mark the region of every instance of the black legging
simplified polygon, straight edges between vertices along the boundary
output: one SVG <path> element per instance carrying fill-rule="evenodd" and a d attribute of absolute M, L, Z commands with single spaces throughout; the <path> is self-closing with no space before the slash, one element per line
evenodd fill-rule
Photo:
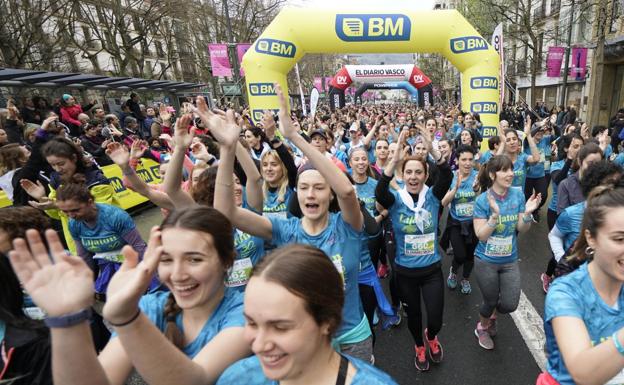
<path fill-rule="evenodd" d="M 375 335 L 373 321 L 375 309 L 377 308 L 377 300 L 375 292 L 373 287 L 363 284 L 359 284 L 359 288 L 360 298 L 362 302 L 364 312 L 367 318 L 372 334 L 373 344 L 375 344 L 376 337 Z"/>
<path fill-rule="evenodd" d="M 528 200 L 534 191 L 541 194 L 541 201 L 537 211 L 546 203 L 548 196 L 548 189 L 549 181 L 546 176 L 538 178 L 531 178 L 527 177 L 525 181 L 525 189 L 524 187 L 525 200 Z"/>
<path fill-rule="evenodd" d="M 406 311 L 408 319 L 408 328 L 417 346 L 424 346 L 423 336 L 421 301 L 421 292 L 427 314 L 427 320 L 428 338 L 434 338 L 442 328 L 444 301 L 444 285 L 443 276 L 440 263 L 439 262 L 427 267 L 409 269 L 400 266 L 397 272 L 397 283 L 402 301 L 406 303 Z"/>
<path fill-rule="evenodd" d="M 453 273 L 457 274 L 460 266 L 463 266 L 462 276 L 465 280 L 469 278 L 474 265 L 474 252 L 477 244 L 475 235 L 470 222 L 470 235 L 462 235 L 462 226 L 454 221 L 448 229 L 449 233 L 450 242 L 453 248 L 453 258 L 452 265 Z M 449 220 L 453 220 L 450 217 Z"/>
<path fill-rule="evenodd" d="M 392 306 L 396 308 L 400 307 L 400 302 L 398 289 L 396 281 L 395 249 L 395 245 L 394 236 L 392 228 L 392 224 L 389 217 L 382 222 L 384 235 L 384 242 L 387 258 L 389 264 L 391 269 L 389 275 L 389 286 Z"/>
<path fill-rule="evenodd" d="M 377 236 L 369 238 L 368 243 L 369 252 L 371 257 L 371 260 L 377 272 L 378 263 L 387 264 L 386 260 L 384 243 L 384 236 L 382 231 Z"/>

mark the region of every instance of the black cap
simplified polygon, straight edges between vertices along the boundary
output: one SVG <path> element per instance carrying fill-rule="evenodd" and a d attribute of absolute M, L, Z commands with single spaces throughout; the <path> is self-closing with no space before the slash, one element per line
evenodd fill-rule
<path fill-rule="evenodd" d="M 323 137 L 326 140 L 328 140 L 326 133 L 321 129 L 316 129 L 318 130 L 314 130 L 310 135 L 310 138 L 314 137 L 315 135 L 319 135 Z"/>

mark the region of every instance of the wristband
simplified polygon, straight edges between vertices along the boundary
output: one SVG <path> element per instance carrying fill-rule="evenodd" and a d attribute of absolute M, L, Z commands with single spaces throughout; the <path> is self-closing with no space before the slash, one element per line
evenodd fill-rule
<path fill-rule="evenodd" d="M 528 218 L 527 215 L 523 215 L 522 219 L 524 223 L 528 223 L 532 222 L 534 218 L 532 214 L 529 214 Z"/>
<path fill-rule="evenodd" d="M 110 325 L 111 325 L 114 327 L 121 327 L 126 326 L 133 322 L 140 316 L 141 312 L 140 307 L 137 311 L 137 313 L 130 319 L 128 321 L 117 324 L 108 321 Z"/>
<path fill-rule="evenodd" d="M 488 227 L 492 228 L 496 228 L 497 224 L 497 222 L 494 222 L 492 225 L 489 221 L 489 219 L 486 223 Z"/>
<path fill-rule="evenodd" d="M 74 326 L 90 319 L 92 314 L 91 308 L 87 308 L 75 313 L 68 314 L 56 317 L 46 317 L 44 320 L 45 325 L 51 328 L 68 328 Z"/>
<path fill-rule="evenodd" d="M 620 342 L 618 335 L 618 331 L 617 331 L 613 333 L 612 338 L 615 346 L 617 350 L 620 354 L 624 356 L 624 348 Z"/>

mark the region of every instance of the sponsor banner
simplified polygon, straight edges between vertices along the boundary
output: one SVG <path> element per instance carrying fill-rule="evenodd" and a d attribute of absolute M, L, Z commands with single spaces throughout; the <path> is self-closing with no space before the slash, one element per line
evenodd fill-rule
<path fill-rule="evenodd" d="M 498 108 L 497 103 L 493 102 L 474 102 L 470 104 L 470 113 L 489 114 L 498 114 Z"/>
<path fill-rule="evenodd" d="M 571 51 L 571 60 L 569 72 L 569 76 L 574 78 L 577 80 L 581 80 L 585 79 L 586 75 L 587 63 L 587 57 L 588 49 L 580 47 L 573 47 Z"/>
<path fill-rule="evenodd" d="M 495 77 L 482 76 L 484 77 L 472 77 L 470 80 L 470 89 L 499 89 L 499 84 L 498 79 Z"/>
<path fill-rule="evenodd" d="M 482 37 L 478 36 L 467 36 L 463 37 L 454 38 L 450 40 L 450 48 L 453 53 L 457 54 L 461 54 L 474 51 L 483 50 L 488 50 L 489 46 L 487 42 Z"/>
<path fill-rule="evenodd" d="M 390 81 L 400 81 L 409 80 L 409 77 L 412 72 L 414 65 L 412 64 L 408 64 L 404 65 L 349 65 L 345 66 L 352 81 L 357 81 L 369 83 L 385 82 Z"/>
<path fill-rule="evenodd" d="M 352 79 L 347 68 L 347 66 L 343 66 L 334 77 L 330 82 L 331 86 L 338 89 L 343 90 L 347 89 L 352 82 Z"/>
<path fill-rule="evenodd" d="M 286 58 L 294 58 L 296 53 L 296 47 L 293 43 L 285 41 L 274 39 L 262 38 L 257 40 L 255 47 L 256 52 L 264 54 Z"/>
<path fill-rule="evenodd" d="M 335 31 L 339 39 L 349 42 L 405 41 L 410 40 L 411 28 L 411 22 L 408 16 L 401 14 L 337 14 L 335 21 Z"/>
<path fill-rule="evenodd" d="M 124 210 L 128 209 L 148 201 L 148 199 L 124 186 L 122 181 L 123 177 L 121 170 L 117 165 L 110 165 L 101 167 L 102 172 L 109 180 L 115 192 L 115 198 Z M 160 164 L 150 159 L 142 158 L 136 170 L 137 175 L 144 181 L 149 184 L 157 184 L 161 183 L 161 177 L 159 171 Z M 6 207 L 12 205 L 12 202 L 9 200 L 4 192 L 0 190 L 0 207 Z"/>
<path fill-rule="evenodd" d="M 413 85 L 418 89 L 420 89 L 430 84 L 432 82 L 431 81 L 418 67 L 414 65 L 411 72 L 409 79 L 409 82 Z"/>
<path fill-rule="evenodd" d="M 220 77 L 232 77 L 232 70 L 229 59 L 228 53 L 228 49 L 226 44 L 209 44 L 209 52 L 212 71 L 213 76 Z"/>
<path fill-rule="evenodd" d="M 273 83 L 249 83 L 248 85 L 249 93 L 253 96 L 276 96 L 275 88 Z"/>
<path fill-rule="evenodd" d="M 547 61 L 547 77 L 559 77 L 561 74 L 561 68 L 564 57 L 565 51 L 565 47 L 552 46 L 548 48 Z"/>
<path fill-rule="evenodd" d="M 238 61 L 240 69 L 240 76 L 244 76 L 244 71 L 241 64 L 244 56 L 247 51 L 251 46 L 251 44 L 247 43 L 240 43 L 242 44 L 237 44 L 236 48 Z"/>
<path fill-rule="evenodd" d="M 310 93 L 310 114 L 314 117 L 316 112 L 320 95 L 318 89 L 313 87 Z"/>
<path fill-rule="evenodd" d="M 505 100 L 505 72 L 506 74 L 505 65 L 504 45 L 503 34 L 503 24 L 502 22 L 497 25 L 494 31 L 492 38 L 492 45 L 496 51 L 499 55 L 500 59 L 499 72 L 499 93 L 500 91 L 499 102 L 501 107 Z"/>

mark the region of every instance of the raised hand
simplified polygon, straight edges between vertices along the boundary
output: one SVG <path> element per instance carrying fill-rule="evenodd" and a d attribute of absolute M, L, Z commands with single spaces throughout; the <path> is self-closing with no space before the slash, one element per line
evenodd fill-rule
<path fill-rule="evenodd" d="M 528 113 L 525 120 L 524 131 L 525 134 L 528 138 L 530 135 L 530 133 L 532 125 L 531 115 L 529 114 Z"/>
<path fill-rule="evenodd" d="M 116 324 L 120 324 L 126 322 L 136 314 L 138 307 L 138 303 L 141 297 L 146 291 L 159 263 L 163 249 L 161 239 L 161 232 L 158 227 L 152 227 L 150 236 L 143 260 L 139 262 L 138 253 L 130 246 L 126 245 L 122 250 L 124 261 L 122 265 L 112 278 L 107 289 L 107 300 L 103 310 L 104 318 L 110 322 Z"/>
<path fill-rule="evenodd" d="M 142 140 L 134 140 L 132 144 L 130 150 L 130 157 L 133 159 L 140 159 L 148 147 L 148 143 L 146 141 Z"/>
<path fill-rule="evenodd" d="M 192 114 L 185 114 L 179 118 L 176 122 L 175 130 L 174 135 L 176 145 L 181 145 L 184 149 L 188 148 L 191 143 L 195 133 L 195 127 L 190 126 L 192 119 Z"/>
<path fill-rule="evenodd" d="M 194 143 L 190 147 L 194 157 L 200 160 L 207 162 L 211 159 L 212 155 L 208 152 L 205 145 L 201 142 L 198 141 Z"/>
<path fill-rule="evenodd" d="M 113 142 L 107 145 L 106 153 L 111 160 L 116 164 L 121 167 L 129 164 L 130 154 L 127 148 L 122 144 L 117 142 Z"/>
<path fill-rule="evenodd" d="M 296 127 L 292 124 L 292 120 L 288 114 L 288 109 L 285 97 L 282 90 L 280 85 L 277 83 L 275 83 L 275 90 L 278 96 L 280 104 L 279 117 L 279 127 L 282 134 L 286 139 L 291 139 L 298 135 L 298 131 Z"/>
<path fill-rule="evenodd" d="M 527 213 L 531 213 L 535 211 L 538 208 L 542 198 L 540 193 L 536 194 L 535 193 L 531 195 L 531 196 L 527 201 L 525 205 L 525 210 Z"/>
<path fill-rule="evenodd" d="M 40 181 L 37 181 L 36 184 L 31 181 L 27 179 L 20 179 L 20 186 L 33 198 L 37 200 L 43 199 L 46 195 L 45 188 Z"/>
<path fill-rule="evenodd" d="M 487 196 L 489 205 L 492 212 L 492 214 L 494 214 L 498 216 L 500 214 L 500 210 L 498 205 L 494 197 L 492 192 L 487 192 Z"/>
<path fill-rule="evenodd" d="M 159 139 L 166 141 L 170 149 L 174 149 L 176 144 L 174 138 L 173 138 L 168 134 L 161 134 L 159 137 Z"/>
<path fill-rule="evenodd" d="M 272 112 L 268 110 L 267 109 L 264 113 L 262 120 L 264 130 L 266 135 L 269 140 L 272 140 L 275 136 L 276 123 L 273 116 Z"/>
<path fill-rule="evenodd" d="M 160 104 L 159 109 L 159 115 L 163 122 L 168 121 L 170 121 L 171 117 L 171 113 L 168 110 L 166 105 L 164 104 Z"/>
<path fill-rule="evenodd" d="M 47 230 L 45 234 L 49 248 L 49 252 L 37 231 L 31 229 L 26 232 L 26 240 L 18 238 L 13 241 L 14 250 L 9 253 L 9 259 L 20 281 L 37 306 L 41 308 L 50 316 L 59 316 L 78 312 L 91 306 L 94 298 L 93 281 L 93 274 L 91 270 L 81 258 L 68 254 L 64 249 L 55 231 Z"/>
<path fill-rule="evenodd" d="M 210 131 L 219 144 L 224 146 L 233 147 L 237 144 L 239 139 L 241 128 L 236 122 L 234 112 L 231 108 L 225 112 L 218 110 L 212 112 L 209 110 L 202 97 L 197 97 L 197 103 L 198 107 L 197 112 L 204 123 L 210 130 Z"/>
<path fill-rule="evenodd" d="M 35 208 L 42 210 L 48 210 L 57 208 L 54 200 L 51 199 L 47 197 L 43 197 L 40 201 L 34 201 L 30 200 L 28 201 L 29 205 Z"/>

